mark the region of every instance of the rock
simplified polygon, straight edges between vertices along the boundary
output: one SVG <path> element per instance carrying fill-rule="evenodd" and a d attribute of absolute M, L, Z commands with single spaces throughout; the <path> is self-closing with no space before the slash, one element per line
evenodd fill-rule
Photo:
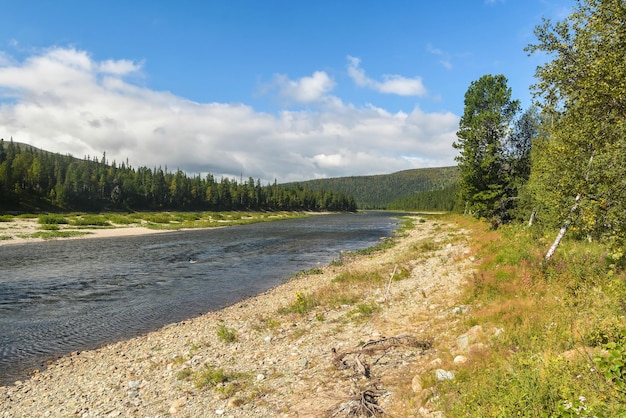
<path fill-rule="evenodd" d="M 468 335 L 464 334 L 463 334 L 458 337 L 457 338 L 457 348 L 461 351 L 465 351 L 468 349 L 469 345 L 469 339 Z"/>
<path fill-rule="evenodd" d="M 467 351 L 470 344 L 475 342 L 481 337 L 483 333 L 483 329 L 480 325 L 476 325 L 468 330 L 467 332 L 457 337 L 457 346 L 460 351 Z"/>
<path fill-rule="evenodd" d="M 129 388 L 132 389 L 138 388 L 140 385 L 140 381 L 138 380 L 134 381 L 129 381 L 128 384 Z"/>
<path fill-rule="evenodd" d="M 467 363 L 468 362 L 468 358 L 462 355 L 458 355 L 454 358 L 453 363 L 458 365 Z"/>
<path fill-rule="evenodd" d="M 176 415 L 180 409 L 186 405 L 187 398 L 186 397 L 183 397 L 179 398 L 173 402 L 172 403 L 170 407 L 169 412 L 171 415 Z"/>
<path fill-rule="evenodd" d="M 442 365 L 443 361 L 439 358 L 437 358 L 433 360 L 428 364 L 429 368 L 429 369 L 433 369 Z"/>
<path fill-rule="evenodd" d="M 437 369 L 435 373 L 436 374 L 436 378 L 438 381 L 453 380 L 454 380 L 454 372 L 445 370 L 443 369 Z"/>
<path fill-rule="evenodd" d="M 414 393 L 420 393 L 423 389 L 423 383 L 422 379 L 420 375 L 415 375 L 413 379 L 412 380 L 411 387 Z"/>
<path fill-rule="evenodd" d="M 261 381 L 265 380 L 265 375 L 260 373 L 260 374 L 257 375 L 257 381 Z"/>

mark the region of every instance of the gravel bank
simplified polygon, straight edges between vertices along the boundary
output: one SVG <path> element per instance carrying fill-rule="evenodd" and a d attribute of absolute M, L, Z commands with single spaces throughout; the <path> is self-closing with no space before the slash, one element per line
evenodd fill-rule
<path fill-rule="evenodd" d="M 368 394 L 373 406 L 393 416 L 438 416 L 435 394 L 421 388 L 422 377 L 439 369 L 454 367 L 452 359 L 461 354 L 456 344 L 458 334 L 466 331 L 458 328 L 466 308 L 458 303 L 461 287 L 471 268 L 467 233 L 454 225 L 435 220 L 424 220 L 416 217 L 415 228 L 397 240 L 397 245 L 383 252 L 351 257 L 305 275 L 301 275 L 276 288 L 222 310 L 168 326 L 140 337 L 64 357 L 31 374 L 30 378 L 0 389 L 0 417 L 266 417 L 271 416 L 300 417 L 345 416 L 359 404 L 354 400 L 362 394 Z M 386 279 L 375 283 L 345 284 L 357 288 L 362 300 L 320 304 L 303 314 L 289 311 L 312 295 L 328 295 L 333 280 L 342 275 L 376 271 Z"/>

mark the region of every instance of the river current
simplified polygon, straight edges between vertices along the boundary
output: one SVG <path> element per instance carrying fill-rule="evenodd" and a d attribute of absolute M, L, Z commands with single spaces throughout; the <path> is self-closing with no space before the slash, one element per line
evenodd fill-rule
<path fill-rule="evenodd" d="M 359 214 L 337 214 L 215 229 L 172 232 L 139 236 L 55 241 L 4 246 L 0 247 L 0 384 L 11 382 L 30 370 L 40 367 L 48 359 L 131 337 L 210 311 L 220 309 L 280 284 L 297 272 L 328 264 L 343 251 L 353 251 L 377 244 L 380 239 L 391 235 L 398 222 L 393 213 L 368 212 Z"/>

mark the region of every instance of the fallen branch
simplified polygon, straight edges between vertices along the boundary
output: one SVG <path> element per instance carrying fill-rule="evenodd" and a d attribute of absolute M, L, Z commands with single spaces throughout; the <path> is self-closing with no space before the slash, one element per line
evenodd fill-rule
<path fill-rule="evenodd" d="M 385 355 L 388 350 L 397 346 L 404 345 L 420 348 L 426 350 L 432 348 L 432 342 L 428 340 L 420 341 L 408 335 L 401 335 L 392 337 L 384 338 L 377 340 L 371 340 L 364 344 L 360 349 L 343 352 L 339 352 L 334 348 L 332 348 L 333 357 L 332 361 L 337 368 L 344 369 L 353 368 L 359 373 L 364 375 L 366 378 L 370 378 L 370 366 L 359 356 L 364 355 L 372 356 L 381 351 L 384 353 L 373 363 L 376 364 Z M 354 363 L 350 364 L 345 358 L 350 355 L 354 355 Z"/>
<path fill-rule="evenodd" d="M 364 389 L 355 397 L 346 402 L 342 403 L 336 411 L 330 417 L 346 416 L 344 417 L 381 417 L 384 413 L 383 409 L 378 404 L 377 399 L 384 394 L 384 391 L 380 390 L 375 386 L 371 386 Z"/>

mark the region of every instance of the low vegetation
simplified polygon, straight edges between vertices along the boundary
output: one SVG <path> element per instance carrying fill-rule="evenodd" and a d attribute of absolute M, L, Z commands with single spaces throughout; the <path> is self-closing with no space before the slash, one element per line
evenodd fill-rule
<path fill-rule="evenodd" d="M 491 232 L 486 224 L 462 219 L 466 228 L 472 228 L 474 250 L 481 261 L 466 290 L 463 302 L 474 308 L 465 319 L 467 328 L 477 324 L 498 330 L 498 335 L 487 342 L 489 349 L 472 351 L 470 361 L 458 369 L 454 380 L 436 383 L 447 416 L 488 417 L 492 416 L 567 417 L 579 416 L 613 417 L 626 416 L 626 274 L 602 245 L 587 242 L 565 241 L 561 250 L 550 262 L 544 261 L 543 254 L 550 240 L 525 227 L 513 224 Z"/>

